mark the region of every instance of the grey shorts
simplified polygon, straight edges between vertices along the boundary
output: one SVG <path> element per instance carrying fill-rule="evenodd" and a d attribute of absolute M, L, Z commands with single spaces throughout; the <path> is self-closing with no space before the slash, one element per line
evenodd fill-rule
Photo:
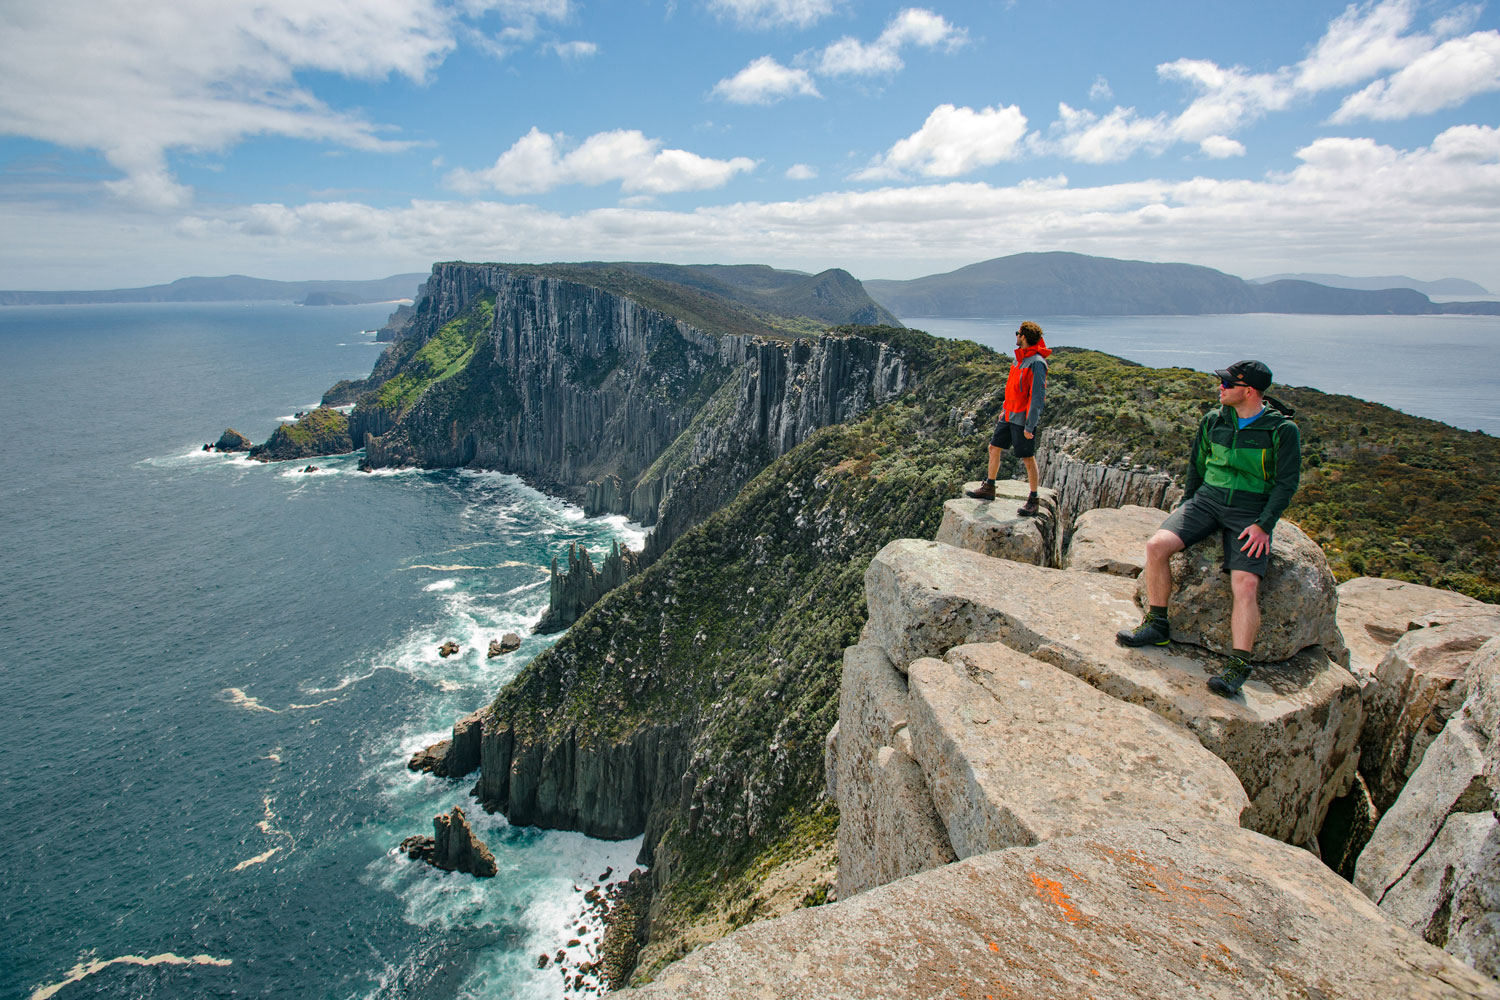
<path fill-rule="evenodd" d="M 1256 522 L 1263 506 L 1243 507 L 1225 504 L 1214 487 L 1204 486 L 1168 516 L 1160 527 L 1177 535 L 1187 548 L 1217 531 L 1221 533 L 1226 569 L 1247 571 L 1264 577 L 1269 561 L 1269 548 L 1258 558 L 1252 558 L 1241 549 L 1245 543 L 1237 537 L 1245 528 Z"/>

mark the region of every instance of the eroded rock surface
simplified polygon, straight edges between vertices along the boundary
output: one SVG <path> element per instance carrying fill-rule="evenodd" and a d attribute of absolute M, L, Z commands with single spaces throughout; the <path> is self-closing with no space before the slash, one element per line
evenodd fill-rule
<path fill-rule="evenodd" d="M 415 771 L 427 771 L 439 777 L 460 777 L 470 773 L 480 766 L 481 743 L 484 720 L 489 716 L 489 708 L 482 708 L 456 721 L 451 738 L 432 745 L 414 754 L 408 763 L 408 769 Z"/>
<path fill-rule="evenodd" d="M 227 428 L 213 446 L 218 452 L 232 452 L 249 451 L 252 446 L 250 439 L 232 428 Z"/>
<path fill-rule="evenodd" d="M 1426 613 L 1425 619 L 1433 624 L 1404 632 L 1375 670 L 1375 683 L 1366 689 L 1367 718 L 1361 737 L 1362 755 L 1361 766 L 1378 809 L 1388 809 L 1419 765 L 1426 750 L 1468 695 L 1468 672 L 1483 644 L 1500 633 L 1500 607 L 1481 605 L 1476 608 L 1458 608 Z"/>
<path fill-rule="evenodd" d="M 1134 581 L 1108 575 L 1060 571 L 991 558 L 934 542 L 897 539 L 877 553 L 865 575 L 869 618 L 865 639 L 885 649 L 898 669 L 924 656 L 938 656 L 964 643 L 997 641 L 1072 673 L 1110 696 L 1145 707 L 1191 731 L 1203 745 L 1231 767 L 1252 801 L 1241 821 L 1248 827 L 1295 844 L 1311 843 L 1331 802 L 1351 786 L 1357 761 L 1357 741 L 1363 710 L 1358 683 L 1315 646 L 1284 662 L 1257 670 L 1238 699 L 1223 699 L 1207 690 L 1206 679 L 1223 668 L 1221 656 L 1177 642 L 1167 648 L 1129 649 L 1114 643 L 1115 631 L 1139 621 Z"/>
<path fill-rule="evenodd" d="M 1363 682 L 1373 679 L 1375 669 L 1391 648 L 1409 629 L 1409 624 L 1425 613 L 1467 608 L 1482 610 L 1492 607 L 1462 594 L 1402 581 L 1361 576 L 1338 585 L 1338 625 L 1351 655 L 1349 667 Z"/>
<path fill-rule="evenodd" d="M 1188 997 L 1349 1000 L 1500 997 L 1496 985 L 1384 917 L 1372 903 L 1306 853 L 1246 830 L 1211 823 L 1182 827 L 1133 825 L 978 856 L 878 888 L 843 901 L 751 925 L 674 963 L 649 986 L 617 995 L 638 998 L 884 1000 L 895 997 L 1011 997 L 1032 1000 L 1131 1000 Z"/>
<path fill-rule="evenodd" d="M 1131 504 L 1117 508 L 1098 508 L 1084 512 L 1077 517 L 1065 556 L 1061 562 L 1063 568 L 1075 571 L 1105 573 L 1132 578 L 1138 577 L 1145 566 L 1145 542 L 1160 526 L 1168 513 L 1158 508 Z"/>
<path fill-rule="evenodd" d="M 949 651 L 945 660 L 925 658 L 909 664 L 909 733 L 913 756 L 922 769 L 935 806 L 957 855 L 962 858 L 1006 847 L 1021 846 L 1128 821 L 1211 822 L 1236 826 L 1249 801 L 1233 772 L 1182 729 L 1143 708 L 1110 697 L 1057 668 L 997 643 L 966 645 Z"/>
<path fill-rule="evenodd" d="M 442 870 L 464 872 L 480 877 L 493 877 L 498 870 L 491 852 L 472 830 L 461 807 L 455 806 L 450 814 L 440 814 L 434 817 L 434 837 L 412 836 L 403 841 L 401 847 L 412 859 L 424 861 Z"/>
<path fill-rule="evenodd" d="M 1029 497 L 1029 486 L 1023 481 L 997 479 L 995 500 L 984 500 L 962 497 L 945 501 L 942 521 L 936 536 L 937 541 L 989 555 L 1039 565 L 1050 564 L 1056 532 L 1056 492 L 1044 487 L 1038 490 L 1040 517 L 1020 516 L 1017 509 Z M 980 483 L 966 483 L 965 490 L 976 489 Z"/>
<path fill-rule="evenodd" d="M 1320 547 L 1291 522 L 1280 521 L 1273 532 L 1270 564 L 1258 590 L 1262 621 L 1252 652 L 1256 662 L 1280 662 L 1311 646 L 1321 646 L 1334 662 L 1347 663 L 1348 655 L 1337 622 L 1337 590 L 1325 556 Z M 1216 533 L 1172 557 L 1173 588 L 1169 604 L 1173 639 L 1228 654 L 1232 649 L 1229 609 L 1233 606 L 1228 574 L 1225 570 L 1222 539 Z M 1147 607 L 1144 578 L 1140 580 L 1136 599 L 1141 608 Z"/>

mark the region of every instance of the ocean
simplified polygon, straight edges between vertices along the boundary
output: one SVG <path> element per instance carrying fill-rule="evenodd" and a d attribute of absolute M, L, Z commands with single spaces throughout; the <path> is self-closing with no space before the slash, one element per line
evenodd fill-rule
<path fill-rule="evenodd" d="M 466 797 L 471 785 L 407 772 L 410 753 L 445 736 L 454 719 L 486 702 L 551 639 L 528 634 L 546 602 L 547 562 L 574 540 L 601 555 L 616 538 L 639 548 L 643 531 L 619 518 L 593 519 L 505 474 L 463 471 L 357 473 L 356 455 L 269 466 L 200 450 L 230 425 L 258 441 L 337 380 L 366 375 L 381 348 L 372 337 L 390 307 L 159 304 L 0 308 L 0 543 L 6 575 L 0 607 L 0 889 L 0 999 L 56 997 L 537 998 L 562 996 L 562 974 L 536 960 L 568 945 L 575 965 L 594 942 L 577 928 L 585 891 L 607 870 L 627 874 L 641 845 L 510 826 Z M 1211 369 L 1249 354 L 1266 358 L 1281 379 L 1363 396 L 1465 426 L 1500 432 L 1494 391 L 1500 319 L 1273 317 L 1040 319 L 1052 342 L 1097 347 L 1145 362 Z M 396 845 L 460 803 L 496 855 L 500 876 L 482 881 L 408 861 Z M 914 318 L 910 325 L 1010 348 L 1012 325 Z M 525 637 L 519 652 L 487 660 L 487 641 L 509 630 Z M 437 646 L 452 638 L 463 652 L 443 660 Z"/>
<path fill-rule="evenodd" d="M 0 483 L 0 538 L 6 575 L 0 609 L 0 915 L 0 998 L 86 997 L 491 998 L 562 996 L 562 974 L 535 964 L 577 937 L 573 965 L 594 943 L 576 930 L 585 892 L 608 869 L 628 875 L 641 842 L 606 843 L 570 833 L 511 827 L 466 797 L 470 785 L 407 772 L 410 753 L 445 736 L 454 719 L 487 702 L 524 663 L 555 639 L 528 633 L 547 601 L 547 562 L 574 540 L 602 555 L 616 538 L 639 548 L 643 531 L 619 518 L 593 519 L 505 474 L 456 471 L 358 474 L 356 455 L 273 466 L 200 450 L 231 425 L 258 441 L 340 378 L 366 376 L 381 348 L 372 338 L 391 308 L 176 304 L 0 308 L 0 409 L 5 475 Z M 460 803 L 498 860 L 499 877 L 483 881 L 409 861 L 396 846 Z M 524 636 L 519 652 L 487 660 L 488 641 L 510 630 Z M 452 638 L 462 653 L 443 660 L 437 646 Z"/>
<path fill-rule="evenodd" d="M 1456 427 L 1500 434 L 1500 317 L 1452 315 L 1410 316 L 1329 316 L 1270 314 L 1120 317 L 1020 317 L 1006 320 L 903 317 L 901 322 L 937 336 L 973 340 L 1004 352 L 1014 351 L 1014 331 L 1022 319 L 1033 319 L 1042 326 L 1048 346 L 1075 346 L 1099 350 L 1153 367 L 1184 367 L 1210 372 L 1249 357 L 1267 362 L 1278 384 L 1310 387 L 1382 403 L 1409 414 L 1436 419 Z"/>

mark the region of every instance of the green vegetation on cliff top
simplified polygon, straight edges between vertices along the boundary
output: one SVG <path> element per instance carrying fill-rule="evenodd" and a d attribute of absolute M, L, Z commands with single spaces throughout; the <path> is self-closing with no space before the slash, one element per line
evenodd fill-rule
<path fill-rule="evenodd" d="M 672 873 L 656 904 L 652 941 L 670 949 L 679 932 L 727 901 L 753 915 L 759 878 L 770 861 L 833 836 L 829 804 L 822 799 L 824 739 L 837 718 L 842 649 L 856 642 L 866 616 L 862 577 L 872 555 L 892 538 L 933 536 L 945 501 L 983 469 L 988 433 L 1010 361 L 970 342 L 941 341 L 911 330 L 879 328 L 856 331 L 902 349 L 917 375 L 914 390 L 850 423 L 823 429 L 756 475 L 731 504 L 679 539 L 654 565 L 602 599 L 552 648 L 538 657 L 495 699 L 493 710 L 527 739 L 552 740 L 573 732 L 580 748 L 616 743 L 647 726 L 677 728 L 691 735 L 691 794 L 655 848 L 657 863 Z M 1459 589 L 1492 602 L 1500 596 L 1500 441 L 1309 388 L 1277 393 L 1298 407 L 1305 444 L 1304 486 L 1287 515 L 1324 544 L 1340 579 L 1369 572 Z M 1079 459 L 1182 471 L 1195 424 L 1214 399 L 1212 376 L 1183 369 L 1151 369 L 1095 352 L 1063 348 L 1053 354 L 1046 422 L 1082 432 Z"/>
<path fill-rule="evenodd" d="M 464 311 L 446 324 L 401 365 L 399 372 L 383 383 L 376 392 L 375 399 L 379 405 L 398 414 L 403 413 L 433 384 L 454 377 L 468 365 L 480 341 L 494 324 L 495 293 L 491 292 L 480 297 Z"/>

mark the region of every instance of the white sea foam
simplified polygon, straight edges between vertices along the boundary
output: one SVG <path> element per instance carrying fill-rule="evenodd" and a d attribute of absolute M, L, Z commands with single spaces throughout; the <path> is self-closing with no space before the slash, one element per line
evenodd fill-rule
<path fill-rule="evenodd" d="M 247 694 L 243 689 L 232 687 L 224 689 L 221 693 L 227 701 L 248 711 L 281 714 L 285 712 L 316 709 L 337 702 L 341 698 L 332 698 L 310 704 L 290 704 L 281 709 L 271 708 L 255 697 Z"/>
<path fill-rule="evenodd" d="M 433 592 L 450 591 L 456 588 L 458 584 L 457 580 L 452 578 L 448 578 L 433 582 L 423 587 L 423 592 Z"/>
<path fill-rule="evenodd" d="M 232 960 L 218 958 L 205 954 L 184 957 L 171 953 L 163 953 L 148 957 L 125 955 L 106 960 L 93 959 L 81 960 L 66 974 L 66 978 L 57 983 L 37 988 L 31 995 L 30 1000 L 48 1000 L 64 987 L 78 982 L 115 964 L 146 966 L 177 965 L 184 966 L 192 965 L 226 967 L 232 965 Z"/>

